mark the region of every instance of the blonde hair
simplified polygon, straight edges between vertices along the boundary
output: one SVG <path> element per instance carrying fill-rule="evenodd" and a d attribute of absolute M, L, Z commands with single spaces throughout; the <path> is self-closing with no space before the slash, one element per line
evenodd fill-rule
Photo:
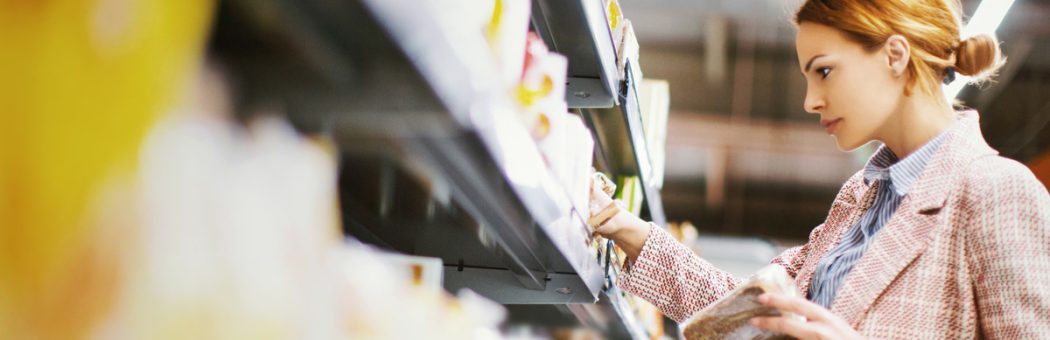
<path fill-rule="evenodd" d="M 908 40 L 910 47 L 910 62 L 907 70 L 909 78 L 904 94 L 909 96 L 916 85 L 924 92 L 932 95 L 945 77 L 950 67 L 960 74 L 974 77 L 975 81 L 987 80 L 1005 63 L 996 37 L 988 34 L 980 34 L 960 41 L 960 21 L 961 6 L 958 0 L 908 0 L 886 1 L 854 0 L 808 0 L 798 9 L 794 20 L 796 24 L 807 22 L 825 25 L 843 31 L 853 40 L 869 48 L 876 48 L 893 35 L 901 35 Z"/>

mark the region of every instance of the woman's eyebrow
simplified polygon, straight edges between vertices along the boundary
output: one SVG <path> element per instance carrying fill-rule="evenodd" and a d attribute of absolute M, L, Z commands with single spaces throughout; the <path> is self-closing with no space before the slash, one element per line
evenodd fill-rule
<path fill-rule="evenodd" d="M 806 63 L 805 70 L 804 72 L 807 73 L 809 72 L 811 68 L 814 61 L 818 58 L 824 57 L 827 55 L 821 54 L 813 57 Z"/>

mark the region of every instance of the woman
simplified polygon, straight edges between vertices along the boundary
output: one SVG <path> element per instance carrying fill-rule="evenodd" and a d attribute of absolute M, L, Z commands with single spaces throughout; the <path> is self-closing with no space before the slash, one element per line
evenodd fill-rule
<path fill-rule="evenodd" d="M 985 34 L 959 41 L 959 5 L 957 0 L 868 1 L 864 0 L 808 0 L 797 11 L 797 54 L 807 81 L 806 111 L 820 115 L 820 122 L 842 150 L 852 150 L 873 140 L 884 143 L 864 168 L 846 182 L 835 199 L 825 222 L 813 230 L 806 245 L 790 249 L 771 261 L 793 276 L 805 299 L 765 293 L 759 301 L 774 308 L 804 315 L 807 321 L 776 317 L 753 318 L 755 326 L 805 339 L 890 338 L 1050 338 L 1050 195 L 1025 166 L 1000 156 L 983 141 L 976 111 L 954 111 L 939 86 L 959 74 L 986 77 L 1002 64 L 996 39 Z M 732 290 L 743 281 L 712 266 L 672 239 L 666 232 L 627 213 L 619 213 L 595 227 L 595 232 L 617 242 L 630 259 L 619 282 L 620 288 L 649 300 L 675 321 L 682 321 Z M 595 203 L 603 206 L 610 198 L 600 194 Z"/>

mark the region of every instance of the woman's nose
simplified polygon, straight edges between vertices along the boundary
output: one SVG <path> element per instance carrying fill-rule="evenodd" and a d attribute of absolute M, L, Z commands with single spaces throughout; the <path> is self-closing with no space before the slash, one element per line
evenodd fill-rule
<path fill-rule="evenodd" d="M 819 114 L 823 110 L 826 105 L 822 95 L 811 90 L 807 90 L 807 94 L 804 103 L 804 109 L 808 112 L 812 114 Z"/>

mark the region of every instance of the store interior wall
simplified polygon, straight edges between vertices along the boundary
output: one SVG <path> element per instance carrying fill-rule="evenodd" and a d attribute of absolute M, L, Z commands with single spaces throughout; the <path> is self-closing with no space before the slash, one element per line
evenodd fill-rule
<path fill-rule="evenodd" d="M 795 29 L 789 18 L 801 1 L 761 0 L 712 1 L 671 0 L 624 0 L 624 11 L 631 14 L 641 43 L 641 62 L 647 78 L 668 79 L 671 87 L 671 111 L 667 141 L 667 177 L 662 196 L 669 221 L 690 221 L 703 233 L 769 238 L 795 244 L 804 240 L 815 225 L 821 224 L 840 185 L 862 166 L 878 145 L 873 143 L 852 152 L 837 151 L 833 139 L 820 129 L 817 116 L 804 112 L 805 81 L 800 72 L 794 48 Z M 1050 52 L 1050 0 L 1018 0 L 997 32 L 1008 62 L 994 82 L 965 88 L 957 99 L 981 112 L 982 128 L 989 144 L 1008 157 L 1029 165 L 1046 184 L 1049 176 L 1043 165 L 1050 151 Z M 964 13 L 973 13 L 979 1 L 963 0 Z"/>

